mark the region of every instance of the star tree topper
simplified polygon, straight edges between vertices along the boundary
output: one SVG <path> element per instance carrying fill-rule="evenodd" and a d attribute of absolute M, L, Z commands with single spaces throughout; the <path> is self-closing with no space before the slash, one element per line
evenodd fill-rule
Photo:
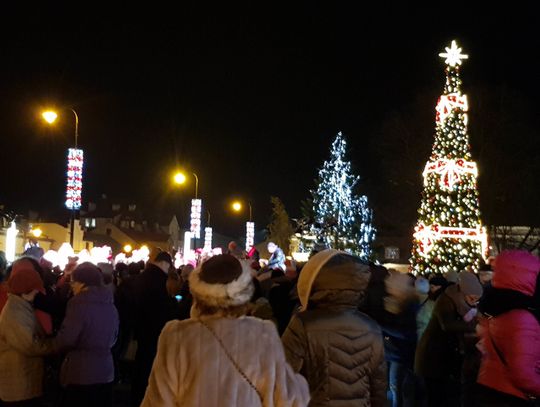
<path fill-rule="evenodd" d="M 445 47 L 446 53 L 440 53 L 439 56 L 445 58 L 445 63 L 453 67 L 457 65 L 461 65 L 463 59 L 468 59 L 468 55 L 464 54 L 461 54 L 462 48 L 457 46 L 456 40 L 452 40 L 451 47 Z"/>

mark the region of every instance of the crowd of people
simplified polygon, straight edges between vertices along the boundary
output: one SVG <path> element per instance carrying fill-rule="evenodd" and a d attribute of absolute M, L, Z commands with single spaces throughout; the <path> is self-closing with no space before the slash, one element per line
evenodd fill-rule
<path fill-rule="evenodd" d="M 78 263 L 74 257 L 61 273 L 43 258 L 23 257 L 10 264 L 0 263 L 0 406 L 113 406 L 113 388 L 120 383 L 131 386 L 131 406 L 405 406 L 531 406 L 540 395 L 540 293 L 537 289 L 540 259 L 525 250 L 502 251 L 490 264 L 476 270 L 416 276 L 371 263 L 332 248 L 314 252 L 304 265 L 287 260 L 281 248 L 273 242 L 268 243 L 269 260 L 263 263 L 255 247 L 245 253 L 232 241 L 226 253 L 175 269 L 171 254 L 160 250 L 147 262 L 108 264 Z"/>

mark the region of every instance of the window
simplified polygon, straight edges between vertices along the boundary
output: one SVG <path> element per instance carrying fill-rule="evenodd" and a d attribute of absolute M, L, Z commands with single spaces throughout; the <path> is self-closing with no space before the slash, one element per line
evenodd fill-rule
<path fill-rule="evenodd" d="M 390 247 L 385 247 L 385 259 L 394 260 L 399 260 L 400 256 L 400 251 L 398 247 L 392 246 L 388 246 Z"/>

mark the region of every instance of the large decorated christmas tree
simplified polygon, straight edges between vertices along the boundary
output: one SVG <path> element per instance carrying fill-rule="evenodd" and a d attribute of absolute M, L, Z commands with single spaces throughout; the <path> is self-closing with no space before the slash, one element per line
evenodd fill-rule
<path fill-rule="evenodd" d="M 446 81 L 443 94 L 439 98 L 436 108 L 436 132 L 431 156 L 423 171 L 424 183 L 421 205 L 418 211 L 419 216 L 415 229 L 411 261 L 412 270 L 416 273 L 433 272 L 445 273 L 452 270 L 459 272 L 469 267 L 478 268 L 487 248 L 487 234 L 481 224 L 477 183 L 478 172 L 476 163 L 472 160 L 467 129 L 467 114 L 468 106 L 467 97 L 461 90 L 460 68 L 462 61 L 469 56 L 462 54 L 456 42 L 452 41 L 451 46 L 445 48 L 447 52 L 438 54 L 446 60 Z"/>
<path fill-rule="evenodd" d="M 372 227 L 372 211 L 367 204 L 367 197 L 363 195 L 357 195 L 354 190 L 360 178 L 352 174 L 350 162 L 346 160 L 346 141 L 340 131 L 331 145 L 330 159 L 324 162 L 323 166 L 320 170 L 316 189 L 312 191 L 314 219 L 315 223 L 312 227 L 312 231 L 317 236 L 317 240 L 321 242 L 327 247 L 347 251 L 366 259 L 371 255 L 371 244 L 376 230 Z"/>

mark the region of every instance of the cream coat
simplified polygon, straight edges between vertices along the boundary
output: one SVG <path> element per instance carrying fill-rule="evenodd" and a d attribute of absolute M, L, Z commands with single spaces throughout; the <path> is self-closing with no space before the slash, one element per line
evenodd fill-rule
<path fill-rule="evenodd" d="M 19 296 L 8 294 L 8 300 L 0 316 L 0 400 L 7 401 L 18 401 L 31 399 L 42 395 L 43 369 L 43 355 L 47 354 L 52 352 L 52 343 L 36 339 L 43 335 L 43 330 L 37 321 L 32 305 Z"/>
<path fill-rule="evenodd" d="M 159 339 L 158 351 L 154 362 L 145 397 L 141 407 L 206 406 L 235 406 L 248 407 L 261 405 L 258 395 L 235 368 L 211 333 L 196 318 L 183 321 L 171 321 L 164 328 Z M 309 392 L 307 383 L 301 375 L 295 374 L 285 360 L 284 352 L 275 327 L 272 323 L 251 317 L 239 318 L 206 318 L 206 323 L 212 327 L 237 364 L 256 387 L 263 398 L 265 406 L 289 406 L 294 407 L 307 406 L 309 399 Z"/>

